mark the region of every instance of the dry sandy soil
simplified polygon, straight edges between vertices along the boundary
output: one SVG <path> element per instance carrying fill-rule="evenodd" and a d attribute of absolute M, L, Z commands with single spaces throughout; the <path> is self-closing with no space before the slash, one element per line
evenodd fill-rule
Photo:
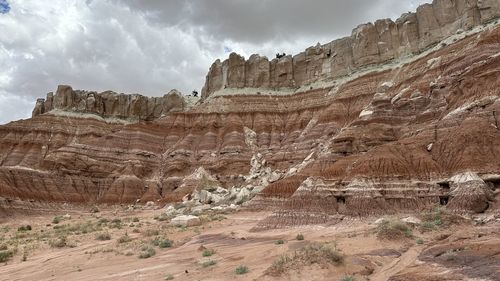
<path fill-rule="evenodd" d="M 309 226 L 255 232 L 251 229 L 269 213 L 243 211 L 227 214 L 208 214 L 203 216 L 203 225 L 194 227 L 182 228 L 170 226 L 167 220 L 161 220 L 161 210 L 139 210 L 127 211 L 117 208 L 92 214 L 87 212 L 72 212 L 69 217 L 60 217 L 57 224 L 53 222 L 55 216 L 64 216 L 66 212 L 26 216 L 16 215 L 0 221 L 0 247 L 13 252 L 13 256 L 0 265 L 0 280 L 215 280 L 447 280 L 500 280 L 500 223 L 498 219 L 479 225 L 471 220 L 440 214 L 417 216 L 425 222 L 418 226 L 412 226 L 399 232 L 389 227 L 384 233 L 381 227 L 374 223 L 378 218 L 346 219 L 334 225 Z M 149 245 L 156 253 L 148 258 L 139 258 L 143 245 Z M 155 237 L 157 242 L 168 239 L 174 242 L 171 247 L 162 248 L 154 245 Z M 246 274 L 236 274 L 235 269 L 242 264 L 249 269 Z M 203 257 L 204 249 L 216 251 L 211 256 Z M 95 239 L 101 234 L 109 234 L 109 240 Z M 17 229 L 24 225 L 30 225 L 32 229 L 24 231 Z M 302 234 L 305 240 L 296 240 L 297 234 Z M 396 224 L 397 218 L 388 218 Z M 65 243 L 57 239 L 66 237 Z M 122 239 L 127 234 L 128 239 Z"/>

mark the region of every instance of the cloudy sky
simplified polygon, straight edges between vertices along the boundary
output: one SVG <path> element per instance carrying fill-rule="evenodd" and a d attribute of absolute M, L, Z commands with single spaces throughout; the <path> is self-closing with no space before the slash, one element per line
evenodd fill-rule
<path fill-rule="evenodd" d="M 216 58 L 225 59 L 232 50 L 248 58 L 250 54 L 257 53 L 273 57 L 276 52 L 295 54 L 318 42 L 326 43 L 336 38 L 350 34 L 352 28 L 359 24 L 382 18 L 396 18 L 402 13 L 415 10 L 418 5 L 430 0 L 193 0 L 52 0 L 48 1 L 32 0 L 0 0 L 0 124 L 30 116 L 36 99 L 55 89 L 58 84 L 69 84 L 74 88 L 100 91 L 109 90 L 127 93 L 139 93 L 151 96 L 160 96 L 175 88 L 185 93 L 201 89 L 207 70 Z"/>

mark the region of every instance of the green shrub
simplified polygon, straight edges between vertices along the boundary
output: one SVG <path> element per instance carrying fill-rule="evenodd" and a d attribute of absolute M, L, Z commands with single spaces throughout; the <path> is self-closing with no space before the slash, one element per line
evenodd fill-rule
<path fill-rule="evenodd" d="M 173 280 L 174 278 L 175 277 L 171 274 L 169 274 L 165 276 L 164 280 Z"/>
<path fill-rule="evenodd" d="M 216 251 L 212 249 L 206 249 L 202 252 L 202 256 L 204 257 L 208 257 L 214 255 Z"/>
<path fill-rule="evenodd" d="M 110 223 L 109 221 L 108 227 L 110 228 L 114 228 L 121 229 L 122 227 L 122 221 L 119 219 L 113 219 L 113 221 L 112 219 Z"/>
<path fill-rule="evenodd" d="M 67 244 L 67 238 L 65 236 L 62 236 L 49 240 L 49 246 L 53 248 L 61 248 L 66 246 Z"/>
<path fill-rule="evenodd" d="M 24 226 L 20 226 L 18 229 L 18 231 L 22 232 L 27 231 L 31 231 L 32 229 L 31 225 L 22 225 Z"/>
<path fill-rule="evenodd" d="M 338 251 L 337 251 L 334 243 L 313 243 L 295 251 L 293 255 L 283 255 L 277 260 L 266 270 L 266 274 L 273 276 L 279 276 L 288 269 L 295 269 L 307 265 L 318 264 L 322 265 L 333 264 L 338 265 L 343 263 L 345 257 Z"/>
<path fill-rule="evenodd" d="M 303 234 L 299 234 L 296 236 L 296 240 L 302 241 L 303 239 L 304 241 L 304 235 Z"/>
<path fill-rule="evenodd" d="M 352 276 L 345 276 L 341 278 L 340 281 L 356 281 L 356 279 Z"/>
<path fill-rule="evenodd" d="M 237 267 L 236 266 L 235 272 L 236 274 L 241 275 L 245 274 L 249 272 L 249 268 L 247 266 L 241 265 Z"/>
<path fill-rule="evenodd" d="M 376 231 L 378 239 L 398 239 L 404 237 L 413 237 L 412 230 L 407 224 L 403 222 L 398 220 L 397 221 L 393 221 L 383 220 L 377 227 Z"/>
<path fill-rule="evenodd" d="M 276 246 L 277 245 L 281 245 L 285 243 L 284 240 L 280 239 L 280 240 L 275 241 Z"/>
<path fill-rule="evenodd" d="M 215 265 L 217 262 L 214 260 L 209 260 L 204 262 L 203 261 L 202 265 L 204 268 Z"/>
<path fill-rule="evenodd" d="M 138 217 L 134 217 L 132 221 L 135 222 L 139 222 L 140 221 Z"/>
<path fill-rule="evenodd" d="M 64 219 L 63 216 L 57 216 L 53 218 L 52 223 L 57 224 L 59 223 Z"/>
<path fill-rule="evenodd" d="M 96 235 L 95 239 L 101 241 L 111 240 L 111 235 L 109 233 L 105 232 L 101 233 L 100 233 Z"/>
<path fill-rule="evenodd" d="M 424 240 L 420 238 L 419 237 L 416 241 L 416 243 L 420 245 L 424 244 Z"/>
<path fill-rule="evenodd" d="M 141 251 L 138 257 L 142 259 L 151 257 L 155 255 L 156 253 L 156 251 L 151 246 L 147 245 L 146 245 L 141 248 Z"/>
<path fill-rule="evenodd" d="M 143 235 L 148 237 L 153 236 L 159 235 L 159 231 L 156 229 L 147 229 L 143 231 L 142 232 Z"/>
<path fill-rule="evenodd" d="M 0 251 L 0 262 L 5 262 L 9 260 L 13 255 L 13 251 L 7 250 L 3 251 Z"/>
<path fill-rule="evenodd" d="M 159 242 L 158 247 L 161 248 L 168 248 L 172 247 L 173 242 L 171 240 L 167 239 L 163 239 Z"/>
<path fill-rule="evenodd" d="M 128 234 L 126 232 L 124 235 L 120 237 L 117 241 L 119 244 L 126 243 L 130 242 L 132 240 Z"/>

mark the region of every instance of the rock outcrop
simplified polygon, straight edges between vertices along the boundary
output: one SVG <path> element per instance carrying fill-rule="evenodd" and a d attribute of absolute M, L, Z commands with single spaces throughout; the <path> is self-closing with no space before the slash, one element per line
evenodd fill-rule
<path fill-rule="evenodd" d="M 434 0 L 432 4 L 425 4 L 420 6 L 415 13 L 406 13 L 395 21 L 388 19 L 378 20 L 374 23 L 361 24 L 353 30 L 351 36 L 336 40 L 329 43 L 308 48 L 303 52 L 294 56 L 286 56 L 272 60 L 253 54 L 247 61 L 242 57 L 234 53 L 230 54 L 229 58 L 223 62 L 217 61 L 210 68 L 202 94 L 204 98 L 219 90 L 229 88 L 261 88 L 265 89 L 290 88 L 300 87 L 321 80 L 339 78 L 369 66 L 383 63 L 422 52 L 446 38 L 458 32 L 462 32 L 500 17 L 500 2 L 493 0 Z"/>
<path fill-rule="evenodd" d="M 150 121 L 166 115 L 170 112 L 176 112 L 183 111 L 187 106 L 185 99 L 179 91 L 173 90 L 162 97 L 147 97 L 136 94 L 132 95 L 118 94 L 114 92 L 108 91 L 102 93 L 73 90 L 70 86 L 64 85 L 59 85 L 55 95 L 52 93 L 48 93 L 46 99 L 38 99 L 32 114 L 32 117 L 55 110 L 71 112 L 95 114 L 102 117 L 110 117 L 122 119 L 139 120 L 146 120 Z"/>

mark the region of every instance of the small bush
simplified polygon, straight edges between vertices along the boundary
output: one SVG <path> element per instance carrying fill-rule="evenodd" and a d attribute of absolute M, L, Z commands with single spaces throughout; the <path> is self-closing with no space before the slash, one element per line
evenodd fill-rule
<path fill-rule="evenodd" d="M 59 223 L 64 219 L 63 216 L 57 216 L 53 218 L 52 223 L 57 224 Z"/>
<path fill-rule="evenodd" d="M 288 269 L 296 269 L 306 265 L 319 264 L 323 265 L 332 264 L 338 265 L 343 263 L 344 258 L 342 254 L 335 249 L 335 244 L 329 243 L 324 244 L 314 243 L 300 249 L 290 256 L 286 255 L 283 255 L 277 260 L 266 270 L 266 274 L 273 276 L 279 276 Z"/>
<path fill-rule="evenodd" d="M 61 248 L 66 246 L 67 244 L 67 238 L 65 236 L 61 236 L 54 239 L 49 240 L 49 246 L 53 248 Z"/>
<path fill-rule="evenodd" d="M 242 275 L 248 273 L 249 271 L 248 267 L 243 265 L 238 266 L 235 270 L 235 273 L 239 275 Z"/>
<path fill-rule="evenodd" d="M 389 221 L 385 220 L 379 224 L 376 230 L 378 239 L 387 239 L 391 240 L 394 239 L 399 239 L 405 237 L 412 237 L 412 231 L 410 227 L 405 223 L 401 221 Z"/>
<path fill-rule="evenodd" d="M 171 240 L 167 239 L 164 239 L 160 241 L 158 245 L 159 248 L 168 248 L 172 247 L 173 242 Z"/>
<path fill-rule="evenodd" d="M 23 232 L 27 231 L 31 231 L 32 229 L 31 225 L 22 225 L 24 226 L 20 226 L 18 229 L 18 231 Z"/>
<path fill-rule="evenodd" d="M 105 232 L 101 233 L 100 233 L 96 235 L 95 239 L 101 241 L 111 240 L 111 235 L 109 233 Z"/>
<path fill-rule="evenodd" d="M 171 274 L 169 274 L 165 276 L 164 280 L 173 280 L 174 278 L 175 277 Z"/>
<path fill-rule="evenodd" d="M 416 241 L 416 243 L 420 245 L 424 244 L 424 240 L 420 238 L 419 237 Z"/>
<path fill-rule="evenodd" d="M 214 255 L 216 251 L 212 249 L 206 249 L 202 252 L 202 256 L 204 257 L 208 257 Z"/>
<path fill-rule="evenodd" d="M 303 234 L 299 234 L 296 236 L 296 240 L 302 241 L 303 239 L 304 241 L 304 235 Z"/>
<path fill-rule="evenodd" d="M 285 243 L 284 240 L 280 239 L 280 240 L 275 241 L 276 246 L 277 245 L 281 245 Z"/>
<path fill-rule="evenodd" d="M 8 249 L 8 246 L 4 244 L 3 244 L 1 245 L 0 246 L 0 251 L 3 251 Z"/>
<path fill-rule="evenodd" d="M 159 231 L 156 229 L 147 229 L 143 231 L 142 234 L 147 237 L 159 235 Z"/>
<path fill-rule="evenodd" d="M 141 248 L 141 251 L 139 255 L 139 258 L 143 259 L 151 257 L 155 255 L 156 253 L 156 251 L 151 246 L 147 245 L 146 245 Z"/>
<path fill-rule="evenodd" d="M 140 221 L 138 217 L 134 217 L 132 221 L 135 222 L 139 222 Z"/>
<path fill-rule="evenodd" d="M 122 227 L 122 221 L 119 219 L 113 219 L 108 225 L 109 228 L 114 228 L 121 229 Z"/>
<path fill-rule="evenodd" d="M 341 278 L 340 281 L 356 281 L 356 279 L 352 276 L 345 276 Z"/>
<path fill-rule="evenodd" d="M 9 260 L 13 255 L 13 252 L 8 250 L 4 251 L 0 251 L 0 262 L 5 262 Z"/>
<path fill-rule="evenodd" d="M 126 243 L 130 242 L 132 240 L 128 234 L 126 232 L 124 235 L 120 237 L 117 241 L 119 244 Z"/>
<path fill-rule="evenodd" d="M 215 265 L 217 262 L 214 260 L 209 260 L 204 262 L 203 261 L 202 265 L 204 268 Z"/>

